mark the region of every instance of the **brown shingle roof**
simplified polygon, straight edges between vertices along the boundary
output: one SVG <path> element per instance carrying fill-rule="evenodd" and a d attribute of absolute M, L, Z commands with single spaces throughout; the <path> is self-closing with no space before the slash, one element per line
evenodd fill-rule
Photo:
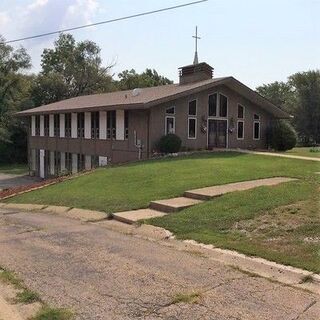
<path fill-rule="evenodd" d="M 19 112 L 18 115 L 23 116 L 47 113 L 51 113 L 83 111 L 108 110 L 120 108 L 125 109 L 145 109 L 160 103 L 168 101 L 207 89 L 222 84 L 227 85 L 237 91 L 245 91 L 241 93 L 277 117 L 287 118 L 289 115 L 278 108 L 270 102 L 232 77 L 225 77 L 223 78 L 218 78 L 180 85 L 175 84 L 139 89 L 139 94 L 134 96 L 132 90 L 121 91 L 83 96 L 68 99 Z"/>

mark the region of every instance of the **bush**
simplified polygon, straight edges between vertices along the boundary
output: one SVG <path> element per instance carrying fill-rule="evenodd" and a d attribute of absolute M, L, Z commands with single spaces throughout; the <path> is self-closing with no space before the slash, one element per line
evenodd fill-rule
<path fill-rule="evenodd" d="M 271 129 L 270 143 L 272 148 L 278 151 L 284 151 L 292 149 L 296 144 L 297 140 L 297 136 L 295 131 L 291 125 L 285 121 L 281 120 L 275 121 Z"/>
<path fill-rule="evenodd" d="M 163 153 L 175 153 L 179 151 L 181 146 L 181 140 L 177 135 L 173 134 L 168 134 L 161 137 L 157 145 L 160 152 Z"/>

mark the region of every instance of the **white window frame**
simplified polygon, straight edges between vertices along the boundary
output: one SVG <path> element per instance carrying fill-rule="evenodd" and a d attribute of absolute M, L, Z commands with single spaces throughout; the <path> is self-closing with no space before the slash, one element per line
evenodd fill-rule
<path fill-rule="evenodd" d="M 239 119 L 241 120 L 237 120 L 237 140 L 244 140 L 244 136 L 245 126 L 244 127 L 245 123 L 243 119 Z M 241 139 L 239 136 L 239 127 L 238 125 L 241 121 L 243 124 L 243 134 Z"/>
<path fill-rule="evenodd" d="M 196 98 L 194 99 L 192 99 L 188 101 L 188 117 L 197 117 L 198 113 L 198 99 Z M 194 115 L 189 114 L 189 106 L 190 102 L 194 102 L 192 101 L 196 101 L 196 114 Z"/>
<path fill-rule="evenodd" d="M 174 135 L 176 130 L 175 121 L 175 116 L 169 115 L 171 116 L 165 116 L 165 135 L 170 134 L 168 133 L 167 132 L 167 120 L 168 118 L 172 118 L 173 120 L 173 133 Z"/>
<path fill-rule="evenodd" d="M 245 119 L 245 106 L 239 103 L 237 105 L 237 118 L 243 120 Z M 238 108 L 239 106 L 243 108 L 243 117 L 241 118 L 239 118 L 238 113 Z"/>
<path fill-rule="evenodd" d="M 223 93 L 219 92 L 218 95 L 218 105 L 219 117 L 224 119 L 228 118 L 229 112 L 229 100 L 228 96 L 227 96 Z M 226 116 L 222 117 L 221 115 L 220 104 L 220 97 L 222 94 L 225 98 L 226 96 L 227 102 L 227 112 Z"/>
<path fill-rule="evenodd" d="M 194 116 L 189 116 L 188 119 L 188 138 L 189 140 L 193 140 L 197 139 L 197 118 Z M 190 137 L 189 133 L 190 133 L 189 129 L 190 127 L 190 122 L 191 118 L 193 120 L 195 120 L 195 135 L 194 137 Z"/>
<path fill-rule="evenodd" d="M 165 114 L 170 116 L 174 116 L 176 113 L 176 108 L 173 104 L 173 106 L 167 107 L 165 109 Z M 167 113 L 167 109 L 171 109 L 172 107 L 174 110 L 174 112 L 172 113 Z"/>
<path fill-rule="evenodd" d="M 254 120 L 253 123 L 253 140 L 260 140 L 261 132 L 261 124 L 260 120 Z M 255 130 L 255 124 L 258 123 L 259 125 L 259 129 L 258 134 L 259 132 L 258 138 L 255 138 L 255 134 L 254 136 Z"/>
<path fill-rule="evenodd" d="M 219 92 L 214 92 L 209 94 L 208 95 L 207 104 L 208 118 L 214 118 L 219 117 L 218 112 L 219 106 L 218 101 L 219 103 Z M 217 95 L 216 104 L 216 115 L 214 116 L 210 116 L 209 111 L 209 97 L 213 95 L 217 94 L 215 95 Z"/>

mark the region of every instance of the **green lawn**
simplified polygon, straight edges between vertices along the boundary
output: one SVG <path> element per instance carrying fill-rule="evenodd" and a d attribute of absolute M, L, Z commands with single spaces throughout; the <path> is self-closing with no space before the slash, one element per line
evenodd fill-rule
<path fill-rule="evenodd" d="M 28 173 L 28 168 L 27 164 L 0 164 L 0 173 L 11 174 L 21 174 Z"/>
<path fill-rule="evenodd" d="M 320 171 L 320 162 L 238 153 L 222 153 L 195 154 L 187 157 L 156 160 L 98 169 L 91 174 L 86 175 L 6 200 L 10 202 L 61 205 L 100 210 L 111 212 L 147 207 L 150 201 L 183 195 L 184 190 L 239 181 L 277 176 L 297 177 L 299 180 L 270 187 L 261 187 L 246 191 L 230 193 L 178 213 L 147 221 L 152 224 L 164 227 L 174 232 L 177 237 L 183 239 L 192 239 L 205 243 L 210 243 L 225 248 L 234 249 L 250 255 L 257 255 L 268 259 L 318 272 L 320 272 L 319 256 L 320 252 L 319 239 L 320 230 L 319 199 L 320 176 L 314 173 Z"/>
<path fill-rule="evenodd" d="M 298 147 L 294 148 L 285 152 L 285 154 L 301 156 L 309 157 L 320 158 L 320 147 Z"/>
<path fill-rule="evenodd" d="M 148 161 L 121 166 L 98 169 L 91 174 L 83 176 L 9 199 L 10 202 L 25 203 L 33 203 L 59 205 L 100 210 L 110 213 L 125 210 L 147 207 L 150 201 L 182 195 L 184 191 L 196 188 L 239 181 L 276 176 L 286 176 L 302 178 L 312 176 L 315 171 L 320 171 L 318 163 L 297 160 L 238 153 L 211 153 L 194 155 L 182 158 L 176 158 Z"/>

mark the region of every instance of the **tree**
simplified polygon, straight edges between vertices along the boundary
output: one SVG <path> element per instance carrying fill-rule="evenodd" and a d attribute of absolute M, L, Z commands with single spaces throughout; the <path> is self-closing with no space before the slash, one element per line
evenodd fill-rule
<path fill-rule="evenodd" d="M 22 162 L 26 161 L 27 150 L 26 133 L 25 125 L 22 120 L 14 116 L 14 113 L 31 106 L 30 95 L 31 77 L 22 73 L 31 67 L 30 58 L 23 47 L 16 50 L 10 46 L 4 43 L 4 39 L 0 36 L 0 156 L 0 162 Z"/>
<path fill-rule="evenodd" d="M 11 46 L 4 44 L 4 38 L 0 37 L 0 142 L 10 142 L 10 134 L 9 127 L 13 122 L 13 113 L 19 110 L 19 105 L 25 92 L 25 79 L 21 72 L 27 69 L 31 66 L 29 57 L 24 48 L 22 48 L 15 50 Z"/>
<path fill-rule="evenodd" d="M 266 84 L 256 88 L 257 91 L 263 96 L 269 100 L 274 104 L 279 107 L 283 110 L 289 113 L 293 111 L 292 110 L 294 102 L 294 91 L 292 87 L 289 83 L 276 81 L 270 84 Z"/>
<path fill-rule="evenodd" d="M 293 88 L 296 98 L 296 103 L 294 111 L 294 125 L 300 137 L 304 144 L 320 144 L 320 70 L 316 71 L 312 71 L 297 73 L 289 77 L 289 82 Z"/>
<path fill-rule="evenodd" d="M 287 82 L 276 82 L 258 87 L 257 91 L 272 102 L 293 116 L 291 122 L 298 134 L 299 140 L 303 145 L 316 144 L 320 144 L 320 70 L 312 71 L 297 73 L 289 77 Z"/>
<path fill-rule="evenodd" d="M 35 81 L 32 92 L 33 98 L 36 106 L 53 102 L 77 96 L 110 91 L 114 89 L 112 78 L 109 74 L 111 66 L 103 67 L 100 53 L 100 49 L 93 41 L 83 41 L 77 43 L 71 34 L 61 34 L 54 44 L 54 49 L 44 49 L 42 56 L 41 65 L 42 69 Z"/>
<path fill-rule="evenodd" d="M 156 70 L 147 68 L 143 73 L 139 74 L 133 69 L 129 70 L 125 70 L 117 75 L 121 79 L 118 83 L 118 88 L 121 90 L 127 90 L 136 88 L 140 88 L 157 86 L 169 84 L 172 84 L 173 82 L 167 78 L 158 74 Z"/>

